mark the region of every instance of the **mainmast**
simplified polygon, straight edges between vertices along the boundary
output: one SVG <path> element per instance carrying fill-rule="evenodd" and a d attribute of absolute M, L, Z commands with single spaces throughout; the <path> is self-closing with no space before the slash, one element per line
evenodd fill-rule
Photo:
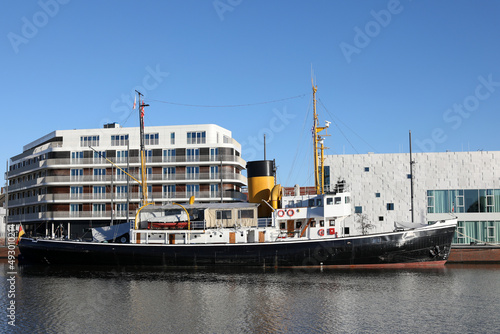
<path fill-rule="evenodd" d="M 144 133 L 144 107 L 150 106 L 148 104 L 144 104 L 144 102 L 141 97 L 144 96 L 140 92 L 136 90 L 139 97 L 139 109 L 140 131 L 140 148 L 141 170 L 141 185 L 142 189 L 141 196 L 141 206 L 145 206 L 148 202 L 147 179 L 147 173 L 145 163 L 145 156 Z"/>
<path fill-rule="evenodd" d="M 313 133 L 314 157 L 315 179 L 315 184 L 316 194 L 324 194 L 324 148 L 325 150 L 323 137 L 328 136 L 325 131 L 324 136 L 319 135 L 320 132 L 327 129 L 329 126 L 329 122 L 325 122 L 325 127 L 318 127 L 319 123 L 317 115 L 316 106 L 316 98 L 317 86 L 315 86 L 313 81 L 311 78 L 313 93 Z"/>

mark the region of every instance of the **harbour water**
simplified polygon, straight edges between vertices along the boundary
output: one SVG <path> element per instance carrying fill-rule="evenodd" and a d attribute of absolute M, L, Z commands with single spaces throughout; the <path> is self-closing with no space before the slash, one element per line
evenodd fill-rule
<path fill-rule="evenodd" d="M 7 333 L 280 333 L 500 333 L 500 265 L 447 265 L 443 269 L 409 270 L 306 270 L 301 269 L 207 270 L 167 270 L 163 268 L 126 268 L 30 266 L 15 266 L 15 280 L 8 280 L 12 271 L 6 263 L 0 263 L 2 312 L 0 332 Z M 8 307 L 13 300 L 15 305 L 15 327 L 8 324 Z M 16 297 L 8 296 L 13 287 Z"/>

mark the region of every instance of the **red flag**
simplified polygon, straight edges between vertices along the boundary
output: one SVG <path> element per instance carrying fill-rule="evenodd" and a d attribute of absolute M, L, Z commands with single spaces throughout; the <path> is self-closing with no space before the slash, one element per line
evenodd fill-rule
<path fill-rule="evenodd" d="M 134 96 L 134 100 L 133 107 L 134 111 L 136 108 L 136 96 Z"/>
<path fill-rule="evenodd" d="M 140 107 L 141 114 L 141 118 L 145 117 L 144 116 L 144 107 L 142 103 Z M 144 104 L 144 101 L 143 102 Z"/>

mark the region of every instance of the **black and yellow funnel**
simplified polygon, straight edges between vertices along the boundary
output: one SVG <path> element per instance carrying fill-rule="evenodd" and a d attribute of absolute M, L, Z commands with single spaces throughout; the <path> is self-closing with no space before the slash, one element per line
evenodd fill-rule
<path fill-rule="evenodd" d="M 258 217 L 270 217 L 272 209 L 262 201 L 269 203 L 271 202 L 271 192 L 275 185 L 274 171 L 275 173 L 274 161 L 266 160 L 261 160 L 259 161 L 252 161 L 247 163 L 248 197 L 250 203 L 259 203 L 260 205 L 258 209 Z"/>

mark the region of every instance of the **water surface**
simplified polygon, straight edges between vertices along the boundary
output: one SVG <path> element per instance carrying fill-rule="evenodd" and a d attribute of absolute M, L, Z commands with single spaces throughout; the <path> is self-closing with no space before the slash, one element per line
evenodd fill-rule
<path fill-rule="evenodd" d="M 7 325 L 8 280 L 8 268 L 6 263 L 0 263 L 0 269 L 3 276 L 1 290 L 3 317 L 0 327 L 1 332 L 25 333 L 311 333 L 500 333 L 500 265 L 447 265 L 444 269 L 408 270 L 297 270 L 286 269 L 228 270 L 170 270 L 163 268 L 40 266 L 19 266 L 16 270 L 16 328 Z"/>

